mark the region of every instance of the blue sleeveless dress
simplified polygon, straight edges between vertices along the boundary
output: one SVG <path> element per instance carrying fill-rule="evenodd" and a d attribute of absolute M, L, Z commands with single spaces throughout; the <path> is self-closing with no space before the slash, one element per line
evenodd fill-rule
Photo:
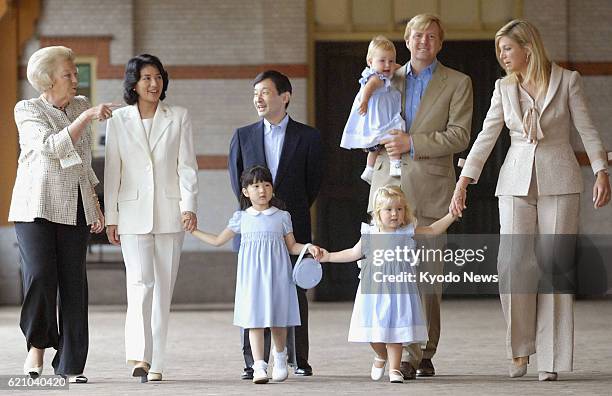
<path fill-rule="evenodd" d="M 357 291 L 349 330 L 348 341 L 355 342 L 404 343 L 402 344 L 418 343 L 425 344 L 428 339 L 428 332 L 416 282 L 401 282 L 389 284 L 373 282 L 373 279 L 380 279 L 375 273 L 395 274 L 415 272 L 411 262 L 392 260 L 385 260 L 383 265 L 375 265 L 373 258 L 376 249 L 386 250 L 407 246 L 414 250 L 416 244 L 412 237 L 415 230 L 413 224 L 399 229 L 394 233 L 381 233 L 375 225 L 362 224 L 361 232 L 362 236 L 362 253 L 367 257 L 362 261 L 359 287 Z"/>

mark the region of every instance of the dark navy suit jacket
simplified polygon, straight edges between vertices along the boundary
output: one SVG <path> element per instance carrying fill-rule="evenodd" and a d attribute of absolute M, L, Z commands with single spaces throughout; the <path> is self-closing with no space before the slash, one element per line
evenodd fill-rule
<path fill-rule="evenodd" d="M 289 118 L 287 126 L 276 177 L 274 181 L 274 194 L 284 202 L 292 220 L 294 235 L 297 242 L 304 243 L 311 242 L 311 230 L 310 207 L 316 198 L 321 184 L 322 170 L 322 151 L 320 134 L 318 130 Z M 244 169 L 248 169 L 256 165 L 267 166 L 264 147 L 264 123 L 262 119 L 259 122 L 236 129 L 231 141 L 228 164 L 232 188 L 237 198 L 241 195 L 240 177 Z"/>

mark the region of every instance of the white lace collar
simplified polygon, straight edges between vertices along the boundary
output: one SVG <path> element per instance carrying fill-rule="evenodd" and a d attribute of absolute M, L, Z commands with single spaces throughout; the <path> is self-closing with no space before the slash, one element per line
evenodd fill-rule
<path fill-rule="evenodd" d="M 250 214 L 250 215 L 257 216 L 263 213 L 265 215 L 271 215 L 279 211 L 279 209 L 273 206 L 271 206 L 263 211 L 259 211 L 255 209 L 255 208 L 251 206 L 246 209 L 246 212 Z"/>

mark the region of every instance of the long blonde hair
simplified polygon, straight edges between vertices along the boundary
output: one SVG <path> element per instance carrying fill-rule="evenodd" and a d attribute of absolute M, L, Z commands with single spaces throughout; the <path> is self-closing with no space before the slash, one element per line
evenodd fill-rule
<path fill-rule="evenodd" d="M 495 48 L 497 59 L 501 66 L 505 68 L 500 58 L 500 53 L 499 42 L 502 37 L 506 37 L 514 41 L 527 51 L 527 69 L 526 74 L 523 78 L 524 82 L 531 83 L 535 85 L 538 96 L 545 93 L 548 87 L 551 69 L 551 63 L 545 49 L 538 29 L 528 21 L 520 19 L 515 19 L 503 26 L 495 35 Z M 520 83 L 519 77 L 516 72 L 511 72 L 507 74 Z"/>
<path fill-rule="evenodd" d="M 404 217 L 402 220 L 402 227 L 416 222 L 413 212 L 403 192 L 399 186 L 391 185 L 387 185 L 377 189 L 374 196 L 374 209 L 372 212 L 372 216 L 375 226 L 382 227 L 382 223 L 380 214 L 381 210 L 391 202 L 399 202 L 404 209 Z"/>

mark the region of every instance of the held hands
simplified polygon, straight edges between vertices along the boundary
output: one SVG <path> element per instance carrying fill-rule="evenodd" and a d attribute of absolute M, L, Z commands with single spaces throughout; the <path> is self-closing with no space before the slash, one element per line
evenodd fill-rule
<path fill-rule="evenodd" d="M 603 171 L 599 171 L 593 188 L 593 198 L 594 208 L 597 209 L 606 205 L 609 203 L 611 196 L 611 189 L 608 174 Z"/>
<path fill-rule="evenodd" d="M 392 130 L 387 133 L 392 136 L 384 139 L 381 139 L 380 144 L 385 146 L 385 150 L 386 150 L 389 156 L 396 156 L 398 157 L 405 153 L 409 152 L 411 147 L 409 135 L 400 130 Z"/>
<path fill-rule="evenodd" d="M 314 259 L 320 261 L 323 256 L 323 252 L 325 252 L 325 249 L 323 249 L 318 246 L 314 245 L 310 245 L 307 250 L 312 255 Z"/>
<path fill-rule="evenodd" d="M 197 218 L 196 214 L 190 211 L 185 211 L 183 212 L 182 213 L 182 221 L 183 229 L 187 232 L 188 232 L 192 233 L 197 227 Z"/>
<path fill-rule="evenodd" d="M 459 181 L 458 181 L 453 194 L 449 207 L 449 212 L 452 216 L 457 217 L 462 217 L 463 210 L 467 208 L 466 204 L 467 200 L 467 187 L 470 179 L 466 177 L 460 177 Z"/>

